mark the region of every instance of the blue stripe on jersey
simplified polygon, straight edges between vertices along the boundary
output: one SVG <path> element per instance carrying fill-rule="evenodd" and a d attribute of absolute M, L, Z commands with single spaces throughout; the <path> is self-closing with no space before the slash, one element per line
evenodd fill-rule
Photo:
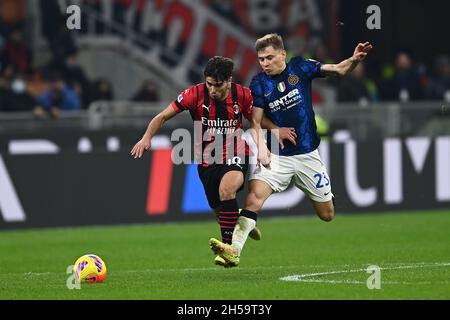
<path fill-rule="evenodd" d="M 305 60 L 300 57 L 294 57 L 289 61 L 285 70 L 279 75 L 272 77 L 263 72 L 260 73 L 253 78 L 250 87 L 254 101 L 254 106 L 259 107 L 264 109 L 264 113 L 273 123 L 279 127 L 295 127 L 297 135 L 297 146 L 286 141 L 284 150 L 279 150 L 279 155 L 286 156 L 309 153 L 313 151 L 319 146 L 320 142 L 315 121 L 315 115 L 312 106 L 312 80 L 317 77 L 323 77 L 320 71 L 321 64 L 313 60 Z"/>

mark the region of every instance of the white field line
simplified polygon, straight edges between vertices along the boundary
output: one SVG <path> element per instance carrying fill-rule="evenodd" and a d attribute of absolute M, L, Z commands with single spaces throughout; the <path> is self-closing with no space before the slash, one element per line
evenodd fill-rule
<path fill-rule="evenodd" d="M 223 268 L 216 266 L 212 267 L 194 268 L 162 268 L 148 269 L 126 270 L 121 270 L 120 273 L 148 273 L 171 272 L 181 272 L 216 271 L 223 271 Z M 14 273 L 1 273 L 0 271 L 0 276 L 31 276 L 29 277 L 38 276 L 42 276 L 62 274 L 59 272 L 36 272 Z M 262 269 L 267 270 L 280 269 L 278 270 L 289 269 L 296 269 L 300 266 L 290 266 L 258 266 L 254 267 L 246 268 L 246 270 L 251 270 L 255 269 L 260 270 Z M 328 265 L 302 265 L 299 267 L 308 268 L 324 268 L 331 267 Z M 351 267 L 351 265 L 341 265 L 337 267 Z"/>
<path fill-rule="evenodd" d="M 360 284 L 360 281 L 346 280 L 333 280 L 311 279 L 310 278 L 335 274 L 349 273 L 362 272 L 366 272 L 366 268 L 348 269 L 357 265 L 350 265 L 346 264 L 342 265 L 331 266 L 334 268 L 348 268 L 343 270 L 325 272 L 294 275 L 283 277 L 278 279 L 285 281 L 316 282 L 341 283 L 351 283 Z M 215 271 L 222 272 L 225 270 L 217 266 L 213 267 L 193 268 L 163 268 L 153 269 L 123 270 L 119 273 L 151 273 L 174 272 L 192 272 Z M 385 267 L 380 267 L 380 270 L 408 269 L 450 266 L 450 262 L 437 262 L 433 263 L 425 262 L 419 262 L 417 263 L 384 263 Z M 249 271 L 254 270 L 279 270 L 303 268 L 330 268 L 330 266 L 331 265 L 302 265 L 294 266 L 259 266 L 246 268 L 242 267 L 238 269 Z M 61 275 L 61 272 L 26 272 L 24 273 L 0 273 L 0 277 L 5 276 L 12 276 L 35 277 L 57 275 Z M 229 269 L 232 270 L 238 270 L 236 269 Z"/>
<path fill-rule="evenodd" d="M 359 269 L 341 270 L 325 272 L 304 274 L 296 275 L 291 275 L 279 278 L 279 280 L 283 281 L 302 282 L 327 283 L 334 284 L 365 284 L 366 282 L 354 280 L 337 280 L 315 279 L 310 279 L 313 278 L 337 274 L 353 273 L 362 272 L 366 273 L 367 268 L 361 268 Z M 402 264 L 397 266 L 387 267 L 380 267 L 380 270 L 387 270 L 410 269 L 426 268 L 441 267 L 445 267 L 450 266 L 450 262 L 442 263 L 425 263 L 421 263 L 407 264 Z M 405 282 L 383 281 L 384 284 L 433 284 L 430 282 Z"/>

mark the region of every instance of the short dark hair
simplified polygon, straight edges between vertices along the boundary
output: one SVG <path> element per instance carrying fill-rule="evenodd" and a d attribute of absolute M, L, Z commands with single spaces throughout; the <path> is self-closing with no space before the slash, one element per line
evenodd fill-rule
<path fill-rule="evenodd" d="M 266 35 L 261 38 L 258 39 L 255 44 L 255 48 L 256 52 L 262 51 L 263 50 L 267 47 L 272 46 L 274 49 L 279 50 L 284 50 L 284 45 L 283 40 L 281 36 L 275 33 L 271 33 Z"/>
<path fill-rule="evenodd" d="M 220 56 L 216 56 L 210 59 L 209 59 L 205 67 L 204 74 L 205 77 L 211 77 L 217 81 L 225 81 L 229 79 L 232 75 L 234 67 L 234 61 L 229 58 L 224 57 Z"/>

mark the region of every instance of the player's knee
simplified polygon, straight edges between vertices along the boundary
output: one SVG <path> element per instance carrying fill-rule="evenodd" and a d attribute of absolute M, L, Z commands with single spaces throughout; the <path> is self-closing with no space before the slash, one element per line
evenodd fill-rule
<path fill-rule="evenodd" d="M 319 215 L 320 219 L 326 222 L 329 222 L 333 220 L 334 216 L 334 208 L 330 207 L 332 208 L 326 208 L 322 210 L 319 213 Z"/>
<path fill-rule="evenodd" d="M 219 193 L 220 199 L 221 201 L 235 199 L 236 197 L 236 191 L 234 187 L 232 186 L 225 185 L 221 185 L 219 188 Z"/>

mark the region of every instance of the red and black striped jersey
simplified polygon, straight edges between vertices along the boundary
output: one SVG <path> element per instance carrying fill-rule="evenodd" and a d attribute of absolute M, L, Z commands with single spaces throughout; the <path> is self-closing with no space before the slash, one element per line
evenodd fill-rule
<path fill-rule="evenodd" d="M 189 111 L 194 122 L 195 158 L 197 162 L 205 166 L 215 163 L 224 163 L 236 157 L 240 157 L 242 162 L 248 158 L 250 152 L 249 147 L 246 142 L 242 138 L 243 129 L 242 120 L 242 115 L 250 122 L 252 118 L 253 100 L 250 89 L 238 84 L 232 83 L 230 92 L 224 101 L 219 101 L 210 97 L 207 87 L 205 83 L 201 83 L 191 87 L 180 94 L 176 100 L 172 102 L 171 106 L 178 113 L 186 110 Z"/>

